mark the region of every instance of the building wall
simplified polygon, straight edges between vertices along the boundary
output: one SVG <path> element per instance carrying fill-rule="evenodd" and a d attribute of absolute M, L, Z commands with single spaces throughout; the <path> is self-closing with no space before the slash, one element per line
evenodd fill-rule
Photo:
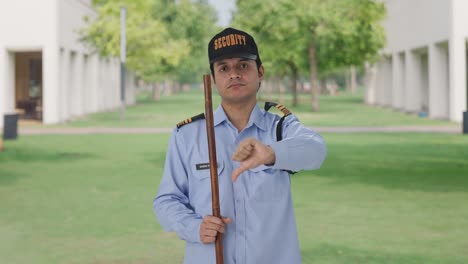
<path fill-rule="evenodd" d="M 456 121 L 462 121 L 462 112 L 468 110 L 467 101 L 468 101 L 467 94 L 467 59 L 468 21 L 468 1 L 464 0 L 452 0 L 451 21 L 451 33 L 449 43 L 449 80 L 450 84 L 449 95 L 449 114 L 451 118 Z"/>
<path fill-rule="evenodd" d="M 450 15 L 451 11 L 450 0 L 387 0 L 385 3 L 387 8 L 388 14 L 387 18 L 384 22 L 384 26 L 386 31 L 388 43 L 386 49 L 387 53 L 391 53 L 395 51 L 418 48 L 427 45 L 427 43 L 438 42 L 448 39 L 450 32 Z"/>
<path fill-rule="evenodd" d="M 66 121 L 93 112 L 115 109 L 120 106 L 120 64 L 118 58 L 100 58 L 97 54 L 93 53 L 80 40 L 80 29 L 85 27 L 84 16 L 92 19 L 97 16 L 91 5 L 91 0 L 15 0 L 0 3 L 0 57 L 0 127 L 3 126 L 3 113 L 14 112 L 14 97 L 15 93 L 14 82 L 14 54 L 20 51 L 31 51 L 42 52 L 43 66 L 43 122 L 47 124 Z M 127 88 L 126 104 L 131 104 L 135 103 L 133 81 L 129 81 Z"/>
<path fill-rule="evenodd" d="M 56 17 L 56 0 L 43 1 L 21 0 L 3 1 L 0 4 L 0 98 L 0 126 L 3 126 L 3 115 L 7 113 L 13 113 L 15 109 L 15 92 L 14 71 L 15 67 L 14 52 L 24 52 L 39 51 L 49 54 L 51 49 L 53 49 L 56 37 L 56 23 L 54 22 Z M 44 72 L 49 72 L 45 68 L 46 64 L 43 64 Z M 44 86 L 47 81 L 44 80 Z"/>
<path fill-rule="evenodd" d="M 378 84 L 374 87 L 369 87 L 367 94 L 375 94 L 374 104 L 386 106 L 390 105 L 387 97 L 391 97 L 391 107 L 407 112 L 423 113 L 432 118 L 445 119 L 458 122 L 462 122 L 462 114 L 467 108 L 467 65 L 468 15 L 468 0 L 385 0 L 388 14 L 387 19 L 383 22 L 387 36 L 387 45 L 382 52 L 381 61 L 375 65 Z M 389 56 L 391 57 L 392 65 L 388 67 Z"/>

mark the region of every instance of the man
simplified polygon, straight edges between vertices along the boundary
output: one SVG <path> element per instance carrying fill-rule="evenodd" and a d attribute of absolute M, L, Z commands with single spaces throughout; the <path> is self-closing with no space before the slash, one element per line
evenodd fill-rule
<path fill-rule="evenodd" d="M 196 264 L 215 263 L 214 241 L 218 232 L 223 233 L 224 264 L 293 264 L 301 262 L 300 253 L 290 188 L 290 171 L 319 168 L 326 156 L 325 142 L 320 135 L 302 125 L 294 115 L 288 115 L 282 122 L 280 117 L 258 108 L 256 95 L 264 75 L 264 71 L 255 41 L 248 33 L 231 28 L 227 28 L 213 37 L 208 46 L 209 60 L 212 77 L 221 97 L 221 104 L 214 113 L 220 205 L 222 218 L 211 216 L 211 197 L 209 161 L 205 120 L 200 115 L 191 119 L 191 123 L 183 122 L 173 131 L 168 149 L 163 177 L 156 197 L 153 203 L 154 210 L 162 226 L 168 231 L 175 231 L 186 243 L 184 263 Z M 277 124 L 282 127 L 281 140 L 276 137 Z"/>

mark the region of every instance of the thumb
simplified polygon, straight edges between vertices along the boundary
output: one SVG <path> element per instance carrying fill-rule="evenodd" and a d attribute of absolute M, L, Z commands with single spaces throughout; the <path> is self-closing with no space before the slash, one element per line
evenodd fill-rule
<path fill-rule="evenodd" d="M 244 164 L 246 163 L 241 163 L 241 165 L 236 169 L 232 172 L 232 176 L 231 177 L 233 182 L 235 182 L 240 174 L 247 170 L 249 168 Z"/>
<path fill-rule="evenodd" d="M 223 217 L 222 218 L 223 222 L 226 224 L 228 224 L 232 222 L 232 219 L 231 218 Z"/>

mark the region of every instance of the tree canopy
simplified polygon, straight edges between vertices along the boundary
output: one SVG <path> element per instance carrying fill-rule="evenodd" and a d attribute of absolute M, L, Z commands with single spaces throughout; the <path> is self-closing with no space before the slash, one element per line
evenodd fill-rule
<path fill-rule="evenodd" d="M 266 63 L 271 63 L 273 71 L 277 73 L 288 67 L 291 75 L 296 76 L 298 71 L 303 73 L 309 71 L 312 88 L 312 100 L 313 110 L 318 110 L 318 88 L 317 75 L 353 65 L 361 65 L 366 61 L 373 60 L 385 42 L 384 31 L 379 21 L 385 16 L 385 4 L 372 0 L 272 0 L 265 4 L 259 0 L 237 0 L 237 12 L 234 17 L 234 25 L 238 26 L 245 30 L 254 32 L 259 39 L 258 41 L 265 58 Z"/>
<path fill-rule="evenodd" d="M 172 0 L 123 0 L 119 1 L 95 0 L 94 4 L 97 12 L 97 19 L 87 19 L 89 25 L 82 30 L 83 40 L 88 43 L 102 56 L 109 56 L 120 57 L 120 9 L 123 5 L 127 10 L 126 32 L 127 38 L 127 68 L 131 69 L 141 78 L 147 81 L 156 81 L 161 80 L 169 76 L 180 81 L 191 81 L 196 75 L 200 76 L 208 69 L 207 60 L 207 49 L 204 45 L 217 29 L 215 25 L 216 15 L 213 9 L 206 1 Z"/>
<path fill-rule="evenodd" d="M 318 75 L 333 72 L 340 68 L 363 65 L 367 61 L 373 61 L 385 42 L 384 32 L 380 22 L 385 15 L 384 3 L 374 0 L 272 0 L 267 2 L 259 0 L 236 0 L 237 9 L 234 15 L 233 26 L 247 31 L 253 35 L 257 41 L 266 71 L 266 76 L 289 76 L 295 93 L 295 80 L 300 76 L 310 76 L 313 109 L 318 111 Z M 216 24 L 216 13 L 206 0 L 93 0 L 97 13 L 97 18 L 89 20 L 88 27 L 83 30 L 83 39 L 104 56 L 119 56 L 119 10 L 122 5 L 127 8 L 127 67 L 136 72 L 143 80 L 156 81 L 168 78 L 186 83 L 197 81 L 202 74 L 208 71 L 207 54 L 207 44 L 210 38 L 221 29 Z"/>

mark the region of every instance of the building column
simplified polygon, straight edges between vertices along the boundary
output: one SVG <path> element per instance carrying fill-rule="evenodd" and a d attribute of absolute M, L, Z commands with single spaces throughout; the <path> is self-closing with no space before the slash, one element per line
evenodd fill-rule
<path fill-rule="evenodd" d="M 429 65 L 428 54 L 427 47 L 425 53 L 419 55 L 419 65 L 420 79 L 420 83 L 421 101 L 420 110 L 426 113 L 428 113 L 429 109 Z"/>
<path fill-rule="evenodd" d="M 69 50 L 69 60 L 68 77 L 69 75 L 68 81 L 67 79 L 69 90 L 68 97 L 69 103 L 70 101 L 69 108 L 70 118 L 75 118 L 78 114 L 78 103 L 77 98 L 78 88 L 76 80 L 77 80 L 78 76 L 76 74 L 76 70 L 77 64 L 76 62 L 77 58 L 77 53 L 73 51 Z"/>
<path fill-rule="evenodd" d="M 451 29 L 449 43 L 449 67 L 450 71 L 449 76 L 450 83 L 449 98 L 450 105 L 449 112 L 450 120 L 458 122 L 461 122 L 463 118 L 463 111 L 467 111 L 467 88 L 467 69 L 466 38 L 465 34 L 466 30 L 466 13 L 463 11 L 468 9 L 468 2 L 465 0 L 452 0 L 451 15 Z"/>
<path fill-rule="evenodd" d="M 383 56 L 379 62 L 378 61 L 377 68 L 376 88 L 375 91 L 375 101 L 376 105 L 378 105 L 382 106 L 383 104 L 383 91 L 385 84 L 385 76 L 386 72 L 385 69 L 385 59 Z"/>
<path fill-rule="evenodd" d="M 90 111 L 93 112 L 97 112 L 99 109 L 98 101 L 99 95 L 100 86 L 99 85 L 99 58 L 97 54 L 92 54 L 94 55 L 89 55 L 88 61 L 89 74 L 90 98 Z"/>
<path fill-rule="evenodd" d="M 404 104 L 405 78 L 405 73 L 404 54 L 400 53 L 393 53 L 393 62 L 392 66 L 393 72 L 393 80 L 392 107 L 396 109 L 403 109 Z"/>
<path fill-rule="evenodd" d="M 406 75 L 405 85 L 404 110 L 407 112 L 417 112 L 420 110 L 421 102 L 420 76 L 418 56 L 414 51 L 409 50 L 405 53 Z"/>
<path fill-rule="evenodd" d="M 365 65 L 365 82 L 366 88 L 365 93 L 365 97 L 364 99 L 366 104 L 370 104 L 372 105 L 376 103 L 376 95 L 377 75 L 377 66 L 366 62 Z"/>
<path fill-rule="evenodd" d="M 73 74 L 76 76 L 75 81 L 75 87 L 76 91 L 74 100 L 76 100 L 76 114 L 81 117 L 84 113 L 83 104 L 84 97 L 83 99 L 84 94 L 83 69 L 83 54 L 79 52 L 76 52 L 75 61 L 75 65 Z"/>
<path fill-rule="evenodd" d="M 445 119 L 449 119 L 449 105 L 448 96 L 449 92 L 448 71 L 448 53 L 446 44 L 442 45 L 432 44 L 429 47 L 429 118 Z"/>
<path fill-rule="evenodd" d="M 3 127 L 4 119 L 4 115 L 6 112 L 7 94 L 8 81 L 7 79 L 8 73 L 7 69 L 9 68 L 7 65 L 8 61 L 7 56 L 7 51 L 2 47 L 0 47 L 0 127 Z"/>
<path fill-rule="evenodd" d="M 82 104 L 83 110 L 83 114 L 87 114 L 91 112 L 90 109 L 90 86 L 89 79 L 90 75 L 89 68 L 89 58 L 85 53 L 81 54 L 81 55 L 83 59 L 82 70 L 82 75 L 83 83 L 82 81 L 83 93 Z"/>
<path fill-rule="evenodd" d="M 0 48 L 0 127 L 3 127 L 4 119 L 4 114 L 9 114 L 15 112 L 15 88 L 14 84 L 15 76 L 14 77 L 15 71 L 15 53 L 9 52 L 4 48 Z"/>
<path fill-rule="evenodd" d="M 113 59 L 111 62 L 111 68 L 112 74 L 111 72 L 112 80 L 111 86 L 113 97 L 113 102 L 112 109 L 116 109 L 120 108 L 121 104 L 120 87 L 121 80 L 120 82 L 120 64 L 118 59 Z"/>
<path fill-rule="evenodd" d="M 60 58 L 59 79 L 60 86 L 59 93 L 60 91 L 59 101 L 59 105 L 60 121 L 67 121 L 70 117 L 70 109 L 69 109 L 71 102 L 69 101 L 69 97 L 70 81 L 69 83 L 70 78 L 69 74 L 70 68 L 70 55 L 69 51 L 62 48 L 60 51 Z"/>
<path fill-rule="evenodd" d="M 59 72 L 59 50 L 58 46 L 54 45 L 48 45 L 43 50 L 43 116 L 43 124 L 50 124 L 59 122 L 60 118 L 59 113 L 59 78 L 57 73 Z"/>
<path fill-rule="evenodd" d="M 466 111 L 466 100 L 467 94 L 466 89 L 466 57 L 465 38 L 452 38 L 450 41 L 450 47 L 449 56 L 450 60 L 449 64 L 450 74 L 449 72 L 450 84 L 449 95 L 450 107 L 449 112 L 450 120 L 458 122 L 462 122 L 462 115 L 463 111 Z"/>
<path fill-rule="evenodd" d="M 108 76 L 105 78 L 101 78 L 102 87 L 103 91 L 102 98 L 103 96 L 103 109 L 107 111 L 111 110 L 112 97 L 111 99 L 112 94 L 110 92 L 109 85 L 111 77 L 110 74 L 111 73 L 109 59 L 107 58 L 102 61 L 102 65 L 104 74 L 103 76 Z"/>
<path fill-rule="evenodd" d="M 384 77 L 383 90 L 382 97 L 383 95 L 382 101 L 384 106 L 390 106 L 392 105 L 393 85 L 393 63 L 392 58 L 391 56 L 387 56 L 384 61 L 384 70 L 385 68 Z"/>

